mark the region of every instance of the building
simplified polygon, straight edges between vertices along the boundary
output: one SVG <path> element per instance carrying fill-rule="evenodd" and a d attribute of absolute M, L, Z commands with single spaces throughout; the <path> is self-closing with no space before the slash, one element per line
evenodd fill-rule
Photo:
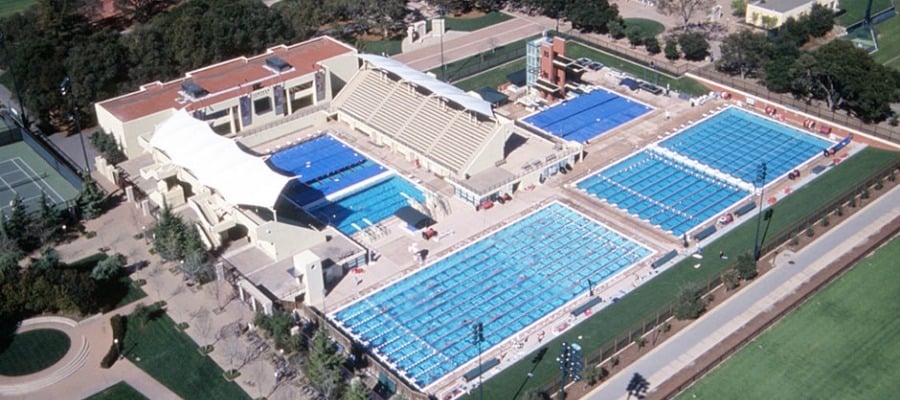
<path fill-rule="evenodd" d="M 792 18 L 796 19 L 812 10 L 813 4 L 818 4 L 829 9 L 836 11 L 838 10 L 838 0 L 759 0 L 746 5 L 745 22 L 750 25 L 766 29 L 773 29 L 782 25 L 787 19 Z"/>
<path fill-rule="evenodd" d="M 526 56 L 526 83 L 528 88 L 536 91 L 546 100 L 562 99 L 566 97 L 567 85 L 570 81 L 578 78 L 583 71 L 583 67 L 565 56 L 566 40 L 560 37 L 549 37 L 545 35 L 527 43 Z"/>
<path fill-rule="evenodd" d="M 249 58 L 240 57 L 189 72 L 182 78 L 163 83 L 158 81 L 141 86 L 138 91 L 96 103 L 95 108 L 99 126 L 107 132 L 113 134 L 127 156 L 133 158 L 143 154 L 156 125 L 173 115 L 176 110 L 184 109 L 197 118 L 210 124 L 216 133 L 227 136 L 248 136 L 261 130 L 269 124 L 287 119 L 305 119 L 291 125 L 312 125 L 320 115 L 312 111 L 325 108 L 333 96 L 356 71 L 355 49 L 329 37 L 320 37 L 289 46 L 282 45 L 271 48 L 266 53 Z"/>

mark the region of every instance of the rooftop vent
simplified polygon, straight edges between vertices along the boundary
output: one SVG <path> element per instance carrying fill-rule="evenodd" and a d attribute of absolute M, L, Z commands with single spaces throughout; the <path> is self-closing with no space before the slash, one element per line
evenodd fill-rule
<path fill-rule="evenodd" d="M 277 72 L 284 72 L 292 68 L 290 64 L 285 61 L 277 56 L 273 56 L 266 58 L 266 66 L 271 69 Z"/>
<path fill-rule="evenodd" d="M 194 82 L 190 80 L 182 83 L 181 87 L 183 91 L 193 99 L 198 99 L 206 96 L 209 92 Z"/>

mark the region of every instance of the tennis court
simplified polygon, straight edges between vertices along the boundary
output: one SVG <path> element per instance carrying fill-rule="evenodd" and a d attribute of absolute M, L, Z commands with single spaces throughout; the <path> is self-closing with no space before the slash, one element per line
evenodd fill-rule
<path fill-rule="evenodd" d="M 60 175 L 24 142 L 17 142 L 0 147 L 0 211 L 8 213 L 13 199 L 17 196 L 31 210 L 36 210 L 40 201 L 41 194 L 45 193 L 48 199 L 56 204 L 61 205 L 76 198 L 78 194 L 77 190 Z"/>

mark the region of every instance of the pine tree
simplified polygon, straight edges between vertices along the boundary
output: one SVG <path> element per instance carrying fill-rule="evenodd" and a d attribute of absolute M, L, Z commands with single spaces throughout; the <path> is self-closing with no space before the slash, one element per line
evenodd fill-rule
<path fill-rule="evenodd" d="M 105 197 L 105 193 L 99 188 L 94 180 L 88 176 L 84 179 L 83 188 L 77 199 L 77 203 L 80 209 L 82 217 L 87 220 L 93 219 L 101 215 L 103 210 L 102 208 Z"/>
<path fill-rule="evenodd" d="M 49 200 L 46 193 L 42 192 L 39 203 L 38 218 L 38 222 L 40 230 L 40 238 L 42 243 L 58 240 L 62 232 L 61 228 L 64 220 L 62 212 L 58 208 L 56 204 Z"/>
<path fill-rule="evenodd" d="M 337 352 L 337 350 L 325 330 L 320 328 L 313 337 L 310 350 L 306 361 L 303 365 L 304 374 L 309 380 L 312 385 L 327 399 L 334 399 L 338 398 L 343 390 L 345 384 L 340 372 L 340 366 L 345 360 L 343 356 Z"/>

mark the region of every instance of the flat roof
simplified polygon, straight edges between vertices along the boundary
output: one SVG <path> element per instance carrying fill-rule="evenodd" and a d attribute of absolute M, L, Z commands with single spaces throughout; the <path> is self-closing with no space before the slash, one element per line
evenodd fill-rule
<path fill-rule="evenodd" d="M 767 0 L 765 1 L 758 1 L 751 3 L 754 6 L 779 12 L 784 12 L 792 10 L 800 6 L 813 3 L 816 3 L 816 0 Z"/>
<path fill-rule="evenodd" d="M 354 49 L 330 37 L 323 36 L 289 46 L 281 45 L 270 48 L 265 53 L 248 58 L 240 57 L 209 66 L 186 73 L 184 77 L 164 83 L 158 81 L 141 86 L 140 90 L 97 103 L 122 121 L 126 122 L 169 109 L 183 108 L 190 111 L 211 105 L 249 92 L 253 84 L 259 84 L 264 87 L 273 85 L 278 82 L 308 74 L 318 69 L 317 64 L 322 61 L 343 54 L 355 52 Z M 193 101 L 185 101 L 182 93 L 182 83 L 190 81 L 210 93 L 200 99 Z M 266 59 L 274 55 L 288 63 L 292 68 L 280 73 L 274 71 L 266 67 Z"/>

